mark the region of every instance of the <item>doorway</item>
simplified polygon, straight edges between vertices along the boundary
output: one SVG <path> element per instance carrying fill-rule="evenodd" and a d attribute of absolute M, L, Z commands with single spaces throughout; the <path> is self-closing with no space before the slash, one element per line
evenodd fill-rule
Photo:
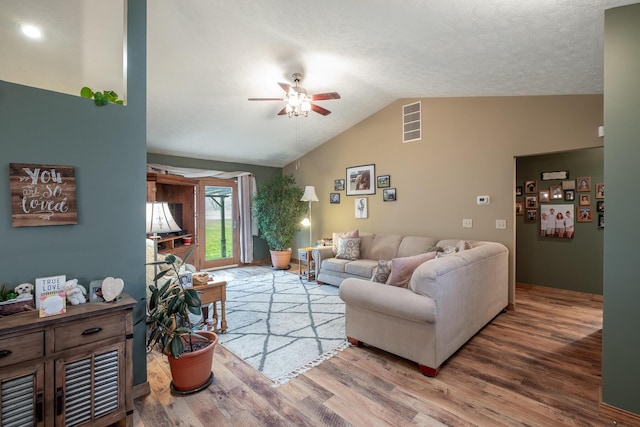
<path fill-rule="evenodd" d="M 224 179 L 206 178 L 199 181 L 199 202 L 201 214 L 199 218 L 200 240 L 198 244 L 199 256 L 202 269 L 227 267 L 239 264 L 239 238 L 238 215 L 238 195 L 236 179 Z"/>

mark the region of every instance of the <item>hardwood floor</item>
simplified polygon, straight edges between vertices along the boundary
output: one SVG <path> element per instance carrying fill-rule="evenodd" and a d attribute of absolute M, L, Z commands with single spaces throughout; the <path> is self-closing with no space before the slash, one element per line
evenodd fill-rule
<path fill-rule="evenodd" d="M 134 425 L 142 427 L 175 426 L 348 426 L 410 426 L 571 426 L 640 425 L 636 417 L 613 420 L 601 415 L 599 409 L 602 329 L 602 296 L 520 285 L 516 289 L 516 310 L 501 314 L 457 352 L 441 369 L 435 378 L 424 377 L 418 370 L 416 364 L 380 350 L 368 347 L 351 347 L 278 388 L 273 388 L 270 381 L 221 346 L 217 346 L 213 363 L 214 383 L 201 393 L 185 397 L 171 395 L 169 389 L 170 376 L 166 359 L 157 353 L 148 354 L 148 377 L 151 393 L 135 400 Z M 221 278 L 247 277 L 271 270 L 267 267 L 248 267 L 215 272 Z"/>

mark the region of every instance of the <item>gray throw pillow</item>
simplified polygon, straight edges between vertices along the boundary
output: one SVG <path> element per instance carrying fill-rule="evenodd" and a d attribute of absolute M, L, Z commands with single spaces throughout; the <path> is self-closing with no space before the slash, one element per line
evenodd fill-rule
<path fill-rule="evenodd" d="M 338 243 L 336 258 L 343 259 L 351 260 L 355 260 L 359 259 L 360 253 L 359 249 L 361 238 L 357 237 L 342 237 Z"/>
<path fill-rule="evenodd" d="M 374 270 L 371 280 L 372 281 L 380 283 L 385 284 L 391 271 L 391 264 L 392 264 L 390 260 L 379 260 L 377 266 Z"/>

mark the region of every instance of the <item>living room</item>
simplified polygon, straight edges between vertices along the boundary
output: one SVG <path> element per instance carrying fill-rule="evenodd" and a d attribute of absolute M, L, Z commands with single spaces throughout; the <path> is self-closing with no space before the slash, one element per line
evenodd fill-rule
<path fill-rule="evenodd" d="M 321 201 L 313 205 L 314 217 L 320 221 L 314 228 L 314 238 L 324 237 L 333 231 L 360 228 L 368 230 L 495 240 L 515 250 L 513 218 L 514 157 L 604 146 L 609 221 L 605 244 L 603 374 L 602 402 L 640 415 L 633 388 L 640 374 L 635 362 L 640 352 L 632 325 L 637 324 L 638 287 L 632 286 L 634 275 L 633 245 L 639 229 L 634 225 L 637 200 L 630 173 L 640 150 L 634 142 L 639 131 L 637 122 L 630 112 L 638 110 L 640 95 L 632 77 L 640 60 L 637 42 L 628 42 L 624 66 L 618 65 L 613 56 L 605 61 L 605 94 L 538 97 L 454 98 L 410 98 L 397 100 L 301 158 L 283 168 L 283 173 L 293 173 L 300 185 L 315 185 Z M 0 208 L 5 213 L 0 230 L 8 243 L 0 251 L 5 271 L 2 282 L 17 283 L 57 272 L 87 280 L 114 275 L 125 279 L 126 291 L 139 301 L 144 294 L 144 212 L 146 163 L 151 159 L 180 166 L 205 167 L 208 161 L 151 155 L 146 150 L 146 4 L 131 0 L 128 5 L 128 104 L 126 109 L 99 109 L 80 98 L 0 81 L 0 123 L 4 164 L 15 162 L 70 165 L 76 166 L 79 221 L 75 227 L 11 227 L 7 172 L 0 179 Z M 379 193 L 369 197 L 370 217 L 364 223 L 354 218 L 352 198 L 344 197 L 340 204 L 330 204 L 328 197 L 335 179 L 344 177 L 345 167 L 376 164 L 376 175 L 389 174 L 397 192 L 397 203 L 384 203 Z M 606 15 L 605 52 L 612 54 L 624 46 L 617 32 L 636 31 L 640 21 L 638 5 L 612 11 Z M 401 106 L 417 100 L 422 101 L 424 140 L 406 144 L 400 143 Z M 146 364 L 142 329 L 135 327 L 134 384 L 146 382 Z M 475 206 L 475 195 L 491 194 L 491 204 L 487 207 Z M 504 218 L 510 223 L 507 230 L 496 230 L 494 220 Z M 461 219 L 471 215 L 475 227 L 462 230 Z M 308 235 L 301 231 L 296 247 L 308 245 Z M 607 142 L 597 136 L 597 128 L 606 125 Z M 136 316 L 142 315 L 143 305 L 136 306 Z"/>

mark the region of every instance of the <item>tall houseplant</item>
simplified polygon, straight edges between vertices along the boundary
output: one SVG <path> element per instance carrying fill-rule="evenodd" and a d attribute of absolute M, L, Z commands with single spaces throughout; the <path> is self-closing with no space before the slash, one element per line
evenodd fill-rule
<path fill-rule="evenodd" d="M 270 249 L 273 267 L 283 269 L 289 266 L 291 255 L 291 245 L 293 241 L 301 220 L 306 210 L 306 204 L 300 200 L 304 191 L 297 186 L 292 175 L 282 175 L 274 177 L 270 182 L 259 187 L 257 193 L 253 199 L 254 209 L 260 236 L 265 239 Z"/>
<path fill-rule="evenodd" d="M 167 255 L 164 260 L 148 264 L 169 267 L 161 271 L 154 277 L 154 284 L 149 286 L 150 292 L 147 317 L 148 332 L 147 349 L 159 346 L 168 358 L 173 379 L 172 384 L 174 391 L 183 394 L 193 393 L 207 387 L 211 383 L 213 376 L 211 368 L 215 346 L 219 340 L 216 333 L 208 331 L 196 331 L 188 314 L 201 315 L 201 300 L 196 290 L 192 288 L 184 288 L 178 279 L 180 262 L 174 255 Z M 160 279 L 166 279 L 162 285 L 157 285 Z M 167 276 L 171 271 L 174 277 Z M 192 249 L 187 256 L 191 255 Z"/>

